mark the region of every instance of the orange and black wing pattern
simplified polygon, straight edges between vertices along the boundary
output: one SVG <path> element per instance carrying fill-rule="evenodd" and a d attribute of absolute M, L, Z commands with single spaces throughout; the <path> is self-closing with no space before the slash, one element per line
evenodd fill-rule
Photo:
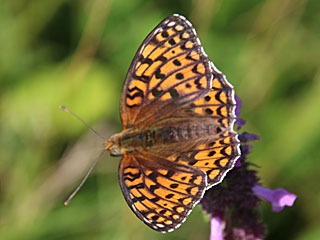
<path fill-rule="evenodd" d="M 175 156 L 175 162 L 180 164 L 184 164 L 201 169 L 206 173 L 208 179 L 208 184 L 207 189 L 221 182 L 228 171 L 232 169 L 236 161 L 240 155 L 240 143 L 237 137 L 237 133 L 233 131 L 227 130 L 219 134 L 208 143 L 199 145 L 193 150 L 186 152 L 182 152 Z"/>
<path fill-rule="evenodd" d="M 120 163 L 119 170 L 119 178 L 122 191 L 129 206 L 137 216 L 146 224 L 153 229 L 164 233 L 172 231 L 181 225 L 185 220 L 194 207 L 201 199 L 207 186 L 207 178 L 205 172 L 197 168 L 172 162 L 158 155 L 147 152 L 136 152 L 124 155 Z"/>
<path fill-rule="evenodd" d="M 176 162 L 199 168 L 206 172 L 208 177 L 208 188 L 209 188 L 221 182 L 228 171 L 232 169 L 240 154 L 240 142 L 238 139 L 238 135 L 233 129 L 236 118 L 235 110 L 236 104 L 233 87 L 226 79 L 224 75 L 216 69 L 212 63 L 213 83 L 209 93 L 205 96 L 195 101 L 184 108 L 184 111 L 191 111 L 195 113 L 200 117 L 212 118 L 214 126 L 217 126 L 217 134 L 210 139 L 205 144 L 201 144 L 190 151 L 178 153 L 177 155 L 182 157 L 175 157 Z"/>
<path fill-rule="evenodd" d="M 211 63 L 204 51 L 197 36 L 195 31 L 190 22 L 183 17 L 175 14 L 165 19 L 149 34 L 140 47 L 135 56 L 128 72 L 123 89 L 120 107 L 120 112 L 123 125 L 125 129 L 132 126 L 144 127 L 150 125 L 161 117 L 165 117 L 176 109 L 204 96 L 209 92 L 212 85 L 212 77 Z"/>
<path fill-rule="evenodd" d="M 235 112 L 236 104 L 233 86 L 227 81 L 225 76 L 215 68 L 215 66 L 211 62 L 212 76 L 213 74 L 212 87 L 209 93 L 205 96 L 196 100 L 184 108 L 187 110 L 191 110 L 200 116 L 208 117 L 214 120 L 215 123 L 220 125 L 223 129 L 232 129 L 236 118 Z"/>

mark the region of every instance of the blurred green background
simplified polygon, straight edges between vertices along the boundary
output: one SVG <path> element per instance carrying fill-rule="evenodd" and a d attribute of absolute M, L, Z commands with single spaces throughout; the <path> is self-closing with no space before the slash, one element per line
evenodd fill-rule
<path fill-rule="evenodd" d="M 119 186 L 117 170 L 119 159 L 105 155 L 82 189 L 67 208 L 62 203 L 79 182 L 103 148 L 102 141 L 78 121 L 57 107 L 63 103 L 106 137 L 121 130 L 119 114 L 119 102 L 124 79 L 135 52 L 147 34 L 164 18 L 173 13 L 179 13 L 187 17 L 195 27 L 207 54 L 233 85 L 243 102 L 242 118 L 248 120 L 244 130 L 257 134 L 262 140 L 255 143 L 249 160 L 260 166 L 259 173 L 262 185 L 273 188 L 283 187 L 299 196 L 293 208 L 286 208 L 282 213 L 273 213 L 269 204 L 263 202 L 261 210 L 262 216 L 269 229 L 267 239 L 320 239 L 320 81 L 320 30 L 320 2 L 316 0 L 214 0 L 149 1 L 145 0 L 86 0 L 70 1 L 65 0 L 11 1 L 1 1 L 0 10 L 0 239 L 70 239 L 209 239 L 209 219 L 198 206 L 181 227 L 172 233 L 164 235 L 151 230 L 135 217 L 125 202 Z"/>

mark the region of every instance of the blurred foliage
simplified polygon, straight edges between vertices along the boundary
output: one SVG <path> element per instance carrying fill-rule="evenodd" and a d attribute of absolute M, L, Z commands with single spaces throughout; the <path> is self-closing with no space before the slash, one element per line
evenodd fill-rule
<path fill-rule="evenodd" d="M 209 221 L 198 206 L 182 226 L 172 233 L 164 235 L 151 230 L 135 217 L 124 201 L 118 182 L 117 166 L 120 159 L 105 155 L 82 189 L 68 207 L 64 207 L 63 202 L 85 173 L 93 160 L 97 158 L 102 148 L 102 141 L 79 122 L 58 108 L 59 104 L 65 104 L 106 137 L 120 130 L 121 126 L 118 112 L 122 86 L 128 68 L 136 50 L 147 34 L 164 18 L 173 13 L 179 13 L 187 17 L 196 28 L 205 50 L 219 69 L 225 73 L 243 102 L 243 118 L 247 120 L 246 130 L 261 136 L 261 141 L 256 142 L 250 160 L 260 166 L 261 184 L 272 188 L 283 187 L 298 195 L 296 205 L 279 213 L 271 213 L 271 207 L 266 203 L 262 205 L 262 216 L 269 229 L 267 239 L 320 239 L 320 193 L 318 185 L 320 178 L 320 72 L 319 64 L 320 42 L 320 3 L 316 0 L 214 0 L 182 0 L 178 1 L 130 0 L 95 0 L 89 1 L 45 0 L 41 1 L 21 0 L 13 1 L 3 0 L 0 9 L 0 213 L 0 239 L 16 239 L 140 239 L 209 239 Z"/>

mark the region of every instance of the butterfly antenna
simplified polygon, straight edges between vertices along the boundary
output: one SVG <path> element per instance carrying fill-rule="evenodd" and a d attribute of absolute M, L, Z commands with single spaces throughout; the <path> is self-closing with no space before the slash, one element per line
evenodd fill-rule
<path fill-rule="evenodd" d="M 60 106 L 60 109 L 64 110 L 64 111 L 69 113 L 76 118 L 81 122 L 96 135 L 104 140 L 107 140 L 95 130 L 90 126 L 82 119 L 77 115 L 70 110 L 64 106 Z"/>
<path fill-rule="evenodd" d="M 86 181 L 89 176 L 102 156 L 105 152 L 106 151 L 102 151 L 98 158 L 93 162 L 89 170 L 85 176 L 77 187 L 70 195 L 64 203 L 64 204 L 66 207 L 69 203 L 78 192 Z"/>

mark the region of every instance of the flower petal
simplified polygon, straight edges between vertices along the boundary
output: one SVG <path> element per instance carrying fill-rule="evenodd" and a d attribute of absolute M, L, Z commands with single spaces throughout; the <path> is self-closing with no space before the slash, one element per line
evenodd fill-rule
<path fill-rule="evenodd" d="M 237 124 L 237 130 L 240 130 L 242 126 L 244 126 L 246 124 L 246 120 L 239 118 L 237 118 L 235 124 Z"/>
<path fill-rule="evenodd" d="M 240 134 L 239 135 L 239 140 L 242 142 L 247 142 L 251 141 L 260 140 L 260 137 L 256 135 L 248 133 L 249 132 L 244 132 Z"/>
<path fill-rule="evenodd" d="M 239 118 L 242 106 L 242 102 L 238 96 L 236 94 L 235 98 L 236 102 L 236 107 L 235 112 L 236 116 L 236 120 L 235 124 L 237 124 L 237 129 L 240 130 L 242 126 L 246 124 L 246 121 L 243 119 Z"/>
<path fill-rule="evenodd" d="M 223 234 L 223 226 L 222 219 L 219 217 L 215 216 L 211 216 L 210 222 L 211 228 L 210 236 L 210 240 L 222 240 L 224 239 Z"/>
<path fill-rule="evenodd" d="M 241 110 L 242 106 L 242 102 L 238 96 L 237 95 L 235 96 L 236 106 L 235 113 L 237 118 L 239 118 L 239 117 Z"/>
<path fill-rule="evenodd" d="M 296 195 L 291 193 L 284 189 L 280 188 L 274 190 L 266 188 L 263 187 L 259 185 L 255 185 L 252 189 L 255 194 L 256 195 L 268 201 L 272 204 L 272 210 L 275 212 L 279 212 L 283 210 L 285 206 L 293 206 L 294 203 L 297 197 Z"/>

